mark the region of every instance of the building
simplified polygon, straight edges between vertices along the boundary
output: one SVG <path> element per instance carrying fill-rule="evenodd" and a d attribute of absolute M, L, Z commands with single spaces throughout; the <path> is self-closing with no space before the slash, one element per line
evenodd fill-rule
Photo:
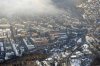
<path fill-rule="evenodd" d="M 42 38 L 42 37 L 38 38 L 32 38 L 32 39 L 34 43 L 34 44 L 43 45 L 48 44 L 48 39 L 45 37 Z"/>
<path fill-rule="evenodd" d="M 86 0 L 71 0 L 73 1 L 75 5 L 79 5 L 80 4 L 84 1 Z"/>

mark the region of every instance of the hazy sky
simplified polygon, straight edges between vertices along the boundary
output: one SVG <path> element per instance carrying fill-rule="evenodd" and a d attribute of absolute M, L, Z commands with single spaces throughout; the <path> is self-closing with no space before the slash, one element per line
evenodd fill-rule
<path fill-rule="evenodd" d="M 0 0 L 0 14 L 4 15 L 11 16 L 14 14 L 20 14 L 24 15 L 22 14 L 26 15 L 39 14 L 47 13 L 50 14 L 58 12 L 60 10 L 58 8 L 54 6 L 52 1 L 50 0 Z"/>

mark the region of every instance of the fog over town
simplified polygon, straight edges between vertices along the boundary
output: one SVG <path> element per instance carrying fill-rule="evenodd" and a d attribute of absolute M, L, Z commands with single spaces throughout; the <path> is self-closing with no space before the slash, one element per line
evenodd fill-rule
<path fill-rule="evenodd" d="M 100 65 L 100 56 L 99 58 L 100 52 L 100 0 L 0 0 L 0 66 L 95 66 Z"/>
<path fill-rule="evenodd" d="M 54 5 L 55 3 L 51 0 L 44 0 L 46 1 L 42 0 L 0 0 L 0 13 L 3 15 L 9 16 L 18 15 L 28 15 L 32 16 L 33 15 L 34 17 L 34 14 L 45 14 L 43 13 L 48 14 L 54 14 L 60 11 L 62 11 Z"/>

